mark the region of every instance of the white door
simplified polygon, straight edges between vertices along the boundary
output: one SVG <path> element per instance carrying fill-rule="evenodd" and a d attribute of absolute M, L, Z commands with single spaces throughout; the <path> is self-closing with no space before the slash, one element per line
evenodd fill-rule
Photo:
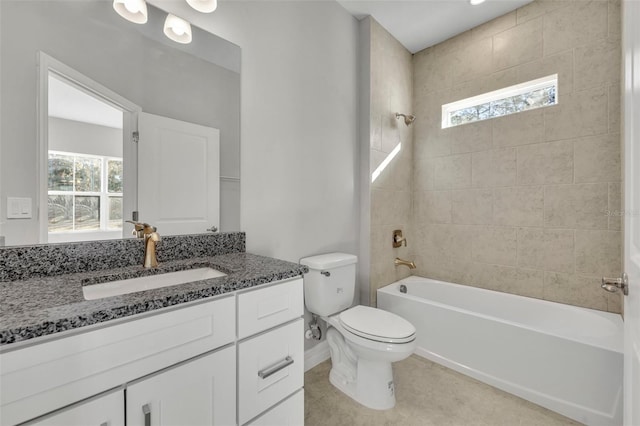
<path fill-rule="evenodd" d="M 90 425 L 124 426 L 124 392 L 120 390 L 115 392 L 104 395 L 90 401 L 76 405 L 60 411 L 52 416 L 48 417 L 31 424 L 31 426 L 85 426 Z"/>
<path fill-rule="evenodd" d="M 624 391 L 624 425 L 640 425 L 640 26 L 635 22 L 640 15 L 640 3 L 636 0 L 625 0 L 623 4 L 624 36 L 623 35 L 625 76 L 624 97 L 625 122 L 624 133 L 624 153 L 625 158 L 624 171 L 625 185 L 624 230 L 624 267 L 629 277 L 629 295 L 625 297 L 624 308 L 625 340 Z"/>
<path fill-rule="evenodd" d="M 126 422 L 127 426 L 193 426 L 236 425 L 235 347 L 229 347 L 148 378 L 127 387 Z"/>
<path fill-rule="evenodd" d="M 161 235 L 169 235 L 203 233 L 213 226 L 219 229 L 219 130 L 177 120 L 141 112 L 139 117 L 138 170 L 138 201 L 139 221 L 148 223 L 156 227 Z"/>

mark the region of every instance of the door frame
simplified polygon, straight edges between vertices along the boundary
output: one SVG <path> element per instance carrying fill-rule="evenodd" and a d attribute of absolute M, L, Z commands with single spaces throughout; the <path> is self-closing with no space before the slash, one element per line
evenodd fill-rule
<path fill-rule="evenodd" d="M 48 83 L 49 73 L 53 73 L 66 83 L 122 111 L 123 115 L 123 157 L 131 161 L 123 161 L 123 173 L 125 177 L 123 188 L 123 218 L 131 217 L 133 212 L 137 210 L 137 147 L 132 134 L 138 130 L 138 115 L 143 109 L 139 106 L 56 59 L 39 50 L 37 58 L 38 71 L 37 100 L 37 129 L 38 149 L 36 174 L 38 194 L 37 213 L 37 218 L 39 225 L 39 243 L 48 243 L 48 223 L 46 219 L 48 215 L 47 196 L 48 144 L 48 120 L 49 116 L 48 103 L 49 87 Z"/>

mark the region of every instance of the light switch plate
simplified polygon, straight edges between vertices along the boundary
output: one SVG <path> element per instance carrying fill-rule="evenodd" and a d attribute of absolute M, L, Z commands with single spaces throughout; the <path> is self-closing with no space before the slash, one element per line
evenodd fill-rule
<path fill-rule="evenodd" d="M 32 198 L 7 197 L 7 219 L 27 219 L 32 218 Z"/>

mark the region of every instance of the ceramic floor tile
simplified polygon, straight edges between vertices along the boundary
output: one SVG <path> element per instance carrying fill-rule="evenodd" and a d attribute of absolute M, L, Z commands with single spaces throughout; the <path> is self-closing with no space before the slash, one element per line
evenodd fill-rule
<path fill-rule="evenodd" d="M 562 426 L 580 424 L 558 414 L 414 355 L 394 365 L 394 371 L 397 394 L 397 404 L 393 409 L 384 411 L 372 410 L 362 406 L 343 394 L 329 383 L 328 376 L 331 365 L 329 360 L 320 364 L 305 374 L 305 426 L 350 426 L 354 425 L 379 426 L 393 425 L 408 426 L 536 426 Z"/>

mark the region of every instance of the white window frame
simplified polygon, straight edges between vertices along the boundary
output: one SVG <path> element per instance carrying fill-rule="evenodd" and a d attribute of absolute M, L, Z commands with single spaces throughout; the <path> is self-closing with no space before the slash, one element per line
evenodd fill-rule
<path fill-rule="evenodd" d="M 109 209 L 109 197 L 116 197 L 123 198 L 124 193 L 112 193 L 108 192 L 108 161 L 118 161 L 123 162 L 123 158 L 118 157 L 53 150 L 48 150 L 49 154 L 98 159 L 101 161 L 101 190 L 85 192 L 73 190 L 69 191 L 51 190 L 47 190 L 47 196 L 53 195 L 74 196 L 88 196 L 100 198 L 100 229 L 86 230 L 75 230 L 55 232 L 48 232 L 48 241 L 55 242 L 72 241 L 78 239 L 84 239 L 89 236 L 96 238 L 101 238 L 105 239 L 114 238 L 121 238 L 123 233 L 123 229 L 111 229 L 108 227 L 109 219 L 108 215 Z M 75 184 L 75 166 L 74 168 L 74 186 Z"/>
<path fill-rule="evenodd" d="M 454 127 L 469 123 L 451 124 L 451 114 L 459 110 L 476 106 L 495 101 L 523 94 L 548 87 L 553 85 L 556 89 L 556 96 L 554 105 L 558 103 L 558 75 L 554 74 L 548 76 L 522 83 L 472 97 L 442 105 L 442 128 Z M 484 120 L 498 117 L 490 117 L 482 120 Z M 499 117 L 504 117 L 504 114 Z"/>

